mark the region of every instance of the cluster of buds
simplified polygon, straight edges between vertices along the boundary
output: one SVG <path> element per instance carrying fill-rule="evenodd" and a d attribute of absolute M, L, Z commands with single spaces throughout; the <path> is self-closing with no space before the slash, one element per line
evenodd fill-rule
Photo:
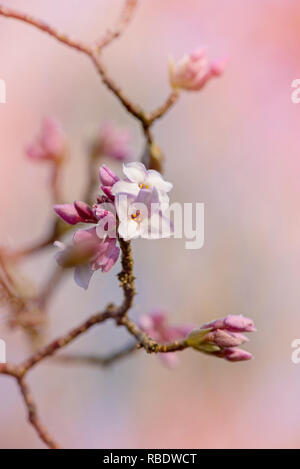
<path fill-rule="evenodd" d="M 190 91 L 197 91 L 203 88 L 204 86 L 211 78 L 220 76 L 224 70 L 225 60 L 213 63 L 209 63 L 206 53 L 204 49 L 199 49 L 189 55 L 185 55 L 180 61 L 176 62 L 172 59 L 169 60 L 169 78 L 171 86 L 174 90 L 178 90 L 182 89 Z"/>
<path fill-rule="evenodd" d="M 201 352 L 214 355 L 232 362 L 248 360 L 252 358 L 252 355 L 248 352 L 238 348 L 243 343 L 248 342 L 248 338 L 243 334 L 249 332 L 253 332 L 256 330 L 254 326 L 253 320 L 240 315 L 228 315 L 223 319 L 219 319 L 203 325 L 201 328 L 192 330 L 187 337 L 187 344 L 191 347 Z"/>

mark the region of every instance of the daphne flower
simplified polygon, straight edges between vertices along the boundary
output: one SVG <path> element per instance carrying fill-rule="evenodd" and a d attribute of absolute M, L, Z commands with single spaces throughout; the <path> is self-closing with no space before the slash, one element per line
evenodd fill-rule
<path fill-rule="evenodd" d="M 130 145 L 130 137 L 128 132 L 124 129 L 120 129 L 115 127 L 109 123 L 105 123 L 100 127 L 98 139 L 96 143 L 96 149 L 97 153 L 119 160 L 123 161 L 128 160 L 131 152 Z"/>
<path fill-rule="evenodd" d="M 28 157 L 34 160 L 43 161 L 49 161 L 60 162 L 64 158 L 66 150 L 66 138 L 59 122 L 52 118 L 47 118 L 43 121 L 40 133 L 35 139 L 34 141 L 27 146 L 26 151 Z"/>
<path fill-rule="evenodd" d="M 169 77 L 171 86 L 175 89 L 183 89 L 191 91 L 198 91 L 212 78 L 221 75 L 224 70 L 224 61 L 215 63 L 209 63 L 206 53 L 204 49 L 199 49 L 189 55 L 185 55 L 179 62 L 175 63 L 173 59 L 170 59 L 169 64 Z"/>
<path fill-rule="evenodd" d="M 119 220 L 119 226 L 118 230 L 119 234 L 123 239 L 128 240 L 140 237 L 156 239 L 158 238 L 169 237 L 172 231 L 172 223 L 162 212 L 158 192 L 154 187 L 152 190 L 140 189 L 137 196 L 126 193 L 117 193 L 115 200 L 115 204 Z"/>
<path fill-rule="evenodd" d="M 130 162 L 132 163 L 123 164 L 123 172 L 126 178 L 125 180 L 121 180 L 115 183 L 112 188 L 112 194 L 116 195 L 119 193 L 128 193 L 137 196 L 142 189 L 150 191 L 155 188 L 158 194 L 160 203 L 167 206 L 169 200 L 167 194 L 173 187 L 171 183 L 164 180 L 160 173 L 154 170 L 147 170 L 143 164 L 139 162 Z"/>
<path fill-rule="evenodd" d="M 189 324 L 184 324 L 176 326 L 170 324 L 168 320 L 168 313 L 161 311 L 156 311 L 149 314 L 141 316 L 139 323 L 142 330 L 146 333 L 153 339 L 159 343 L 167 343 L 172 342 L 178 340 L 184 339 L 187 335 L 194 327 Z M 164 353 L 159 354 L 159 356 L 166 366 L 172 367 L 176 366 L 178 362 L 178 358 L 176 352 L 171 352 L 162 354 Z"/>
<path fill-rule="evenodd" d="M 187 340 L 188 345 L 199 351 L 217 356 L 225 359 L 229 361 L 239 361 L 248 360 L 253 357 L 250 353 L 236 347 L 248 341 L 248 339 L 242 332 L 255 332 L 254 324 L 251 319 L 240 316 L 230 315 L 223 319 L 213 321 L 204 325 L 199 329 L 195 329 L 188 335 Z"/>
<path fill-rule="evenodd" d="M 74 277 L 77 284 L 81 287 L 87 290 L 91 277 L 95 271 L 100 270 L 103 272 L 108 272 L 114 265 L 118 259 L 120 251 L 116 244 L 116 239 L 107 237 L 104 239 L 99 238 L 96 227 L 86 230 L 79 230 L 74 234 L 72 247 L 67 247 L 60 243 L 56 242 L 55 245 L 61 249 L 57 256 L 57 262 L 64 267 L 75 267 Z"/>

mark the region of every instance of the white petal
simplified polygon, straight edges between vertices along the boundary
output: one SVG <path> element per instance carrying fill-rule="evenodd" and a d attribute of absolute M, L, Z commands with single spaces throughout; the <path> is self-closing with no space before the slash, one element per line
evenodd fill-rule
<path fill-rule="evenodd" d="M 118 231 L 120 236 L 125 240 L 129 240 L 135 238 L 139 236 L 139 228 L 138 223 L 133 220 L 129 220 L 131 221 L 124 221 L 119 224 L 119 226 Z"/>
<path fill-rule="evenodd" d="M 113 195 L 117 195 L 119 193 L 126 193 L 130 194 L 137 195 L 139 191 L 139 187 L 137 183 L 126 181 L 117 181 L 112 188 L 112 193 Z"/>
<path fill-rule="evenodd" d="M 150 239 L 169 238 L 173 232 L 172 222 L 166 217 L 160 213 L 154 213 L 149 220 L 149 227 L 146 233 L 146 227 L 142 226 L 143 230 L 142 237 Z"/>
<path fill-rule="evenodd" d="M 145 179 L 147 175 L 147 172 L 145 167 L 142 163 L 138 162 L 132 162 L 130 163 L 124 163 L 123 166 L 123 172 L 128 179 L 133 182 L 137 183 L 138 185 L 144 182 Z"/>
<path fill-rule="evenodd" d="M 90 280 L 93 274 L 93 270 L 88 266 L 86 265 L 84 266 L 78 266 L 75 268 L 74 277 L 76 283 L 81 287 L 85 289 L 87 289 L 89 285 Z"/>
<path fill-rule="evenodd" d="M 146 184 L 148 184 L 152 187 L 156 187 L 157 190 L 162 190 L 160 191 L 168 192 L 173 188 L 173 184 L 164 180 L 160 173 L 154 170 L 148 170 L 148 174 L 146 180 Z"/>
<path fill-rule="evenodd" d="M 160 207 L 162 211 L 163 212 L 169 208 L 169 196 L 165 193 L 167 192 L 159 191 L 159 200 L 161 207 Z"/>
<path fill-rule="evenodd" d="M 127 193 L 118 193 L 116 196 L 115 201 L 115 205 L 118 216 L 120 220 L 120 221 L 125 220 L 127 221 L 129 216 L 128 211 L 129 213 L 129 207 L 134 200 L 135 200 L 135 196 Z"/>

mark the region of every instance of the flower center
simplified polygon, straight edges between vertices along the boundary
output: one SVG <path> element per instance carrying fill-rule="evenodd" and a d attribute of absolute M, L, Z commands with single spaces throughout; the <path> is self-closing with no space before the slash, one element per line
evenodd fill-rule
<path fill-rule="evenodd" d="M 141 212 L 142 211 L 138 210 L 136 212 L 131 215 L 132 220 L 136 221 L 137 223 L 141 222 Z"/>
<path fill-rule="evenodd" d="M 149 189 L 149 185 L 147 184 L 141 183 L 139 186 L 140 189 Z"/>

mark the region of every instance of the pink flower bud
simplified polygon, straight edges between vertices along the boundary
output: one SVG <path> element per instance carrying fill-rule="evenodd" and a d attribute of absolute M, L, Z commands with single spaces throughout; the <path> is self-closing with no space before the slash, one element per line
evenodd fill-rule
<path fill-rule="evenodd" d="M 82 221 L 82 220 L 75 207 L 73 204 L 63 204 L 59 205 L 55 205 L 53 208 L 57 215 L 61 217 L 65 222 L 71 225 L 74 225 Z"/>
<path fill-rule="evenodd" d="M 174 89 L 183 89 L 191 91 L 198 91 L 213 77 L 219 76 L 224 71 L 225 61 L 210 64 L 207 57 L 204 49 L 199 49 L 189 55 L 184 56 L 181 60 L 176 63 L 171 59 L 169 62 L 169 77 L 171 85 Z"/>
<path fill-rule="evenodd" d="M 226 329 L 231 331 L 234 332 L 254 332 L 256 331 L 253 320 L 249 318 L 247 318 L 241 315 L 228 315 L 224 320 L 224 325 Z"/>
<path fill-rule="evenodd" d="M 98 220 L 92 209 L 89 205 L 84 202 L 80 201 L 75 201 L 74 204 L 66 204 L 56 205 L 53 207 L 55 212 L 67 223 L 71 225 L 74 225 L 78 223 L 97 223 Z"/>
<path fill-rule="evenodd" d="M 42 161 L 43 160 L 53 161 L 57 163 L 62 160 L 65 154 L 66 150 L 66 138 L 63 132 L 61 125 L 54 118 L 48 118 L 43 121 L 40 133 L 35 139 L 34 141 L 27 146 L 26 151 L 29 158 Z"/>
<path fill-rule="evenodd" d="M 115 197 L 112 193 L 112 186 L 101 186 L 101 188 L 105 195 L 112 201 L 114 201 Z"/>
<path fill-rule="evenodd" d="M 125 161 L 129 159 L 130 153 L 130 137 L 128 132 L 124 129 L 119 129 L 110 124 L 111 123 L 106 123 L 101 126 L 99 133 L 98 139 L 96 143 L 96 149 L 98 153 L 104 155 L 109 156 L 114 159 Z"/>
<path fill-rule="evenodd" d="M 221 348 L 226 348 L 238 346 L 242 344 L 243 343 L 243 339 L 239 337 L 232 333 L 230 333 L 224 330 L 220 330 L 218 329 L 216 330 L 208 333 L 205 337 L 204 343 L 209 343 L 214 344 L 220 347 Z"/>
<path fill-rule="evenodd" d="M 236 348 L 229 348 L 222 352 L 223 359 L 224 358 L 229 361 L 233 362 L 244 361 L 249 360 L 253 358 L 252 354 L 244 350 Z"/>
<path fill-rule="evenodd" d="M 75 201 L 74 204 L 74 206 L 78 214 L 84 222 L 97 222 L 97 219 L 93 211 L 89 205 L 84 202 L 80 201 Z"/>
<path fill-rule="evenodd" d="M 104 186 L 112 187 L 115 183 L 119 181 L 119 177 L 108 167 L 106 165 L 102 165 L 100 168 L 99 172 L 99 176 L 101 184 Z"/>
<path fill-rule="evenodd" d="M 229 315 L 224 318 L 216 320 L 203 325 L 202 328 L 212 328 L 213 330 L 220 329 L 225 329 L 230 332 L 254 332 L 256 331 L 253 320 L 245 317 L 241 315 Z"/>

